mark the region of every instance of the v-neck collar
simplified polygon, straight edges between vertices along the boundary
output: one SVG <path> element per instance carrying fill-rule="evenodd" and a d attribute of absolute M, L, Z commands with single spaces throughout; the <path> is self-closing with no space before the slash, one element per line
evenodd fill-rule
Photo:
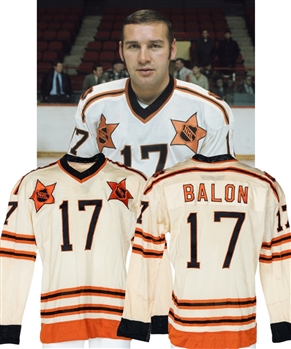
<path fill-rule="evenodd" d="M 164 91 L 157 97 L 155 101 L 145 108 L 142 108 L 138 101 L 136 96 L 132 88 L 130 79 L 128 79 L 128 87 L 127 85 L 129 101 L 131 108 L 136 115 L 137 116 L 145 122 L 146 122 L 154 116 L 158 111 L 163 106 L 173 93 L 175 85 L 174 80 L 174 78 L 170 75 L 169 74 L 170 79 L 168 84 Z"/>
<path fill-rule="evenodd" d="M 58 163 L 61 169 L 75 179 L 80 182 L 84 182 L 91 178 L 94 175 L 100 170 L 101 170 L 106 162 L 106 159 L 103 153 L 99 153 L 89 158 L 84 158 L 73 156 L 69 154 L 64 155 L 61 159 L 58 160 Z M 71 167 L 68 162 L 88 163 L 93 162 L 94 164 L 86 170 L 82 172 L 80 172 Z"/>

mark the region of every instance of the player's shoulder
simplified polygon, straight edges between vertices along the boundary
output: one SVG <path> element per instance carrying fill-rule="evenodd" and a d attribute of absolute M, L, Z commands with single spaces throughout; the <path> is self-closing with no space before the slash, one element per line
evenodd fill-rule
<path fill-rule="evenodd" d="M 200 86 L 193 83 L 176 79 L 176 91 L 179 91 L 179 93 L 184 93 L 185 95 L 194 96 L 197 98 L 201 97 L 205 103 L 208 99 L 210 101 L 213 100 L 217 102 L 224 103 L 225 103 L 223 99 L 210 91 Z"/>
<path fill-rule="evenodd" d="M 182 174 L 188 171 L 186 170 L 190 168 L 194 165 L 193 164 L 192 158 L 190 158 L 184 161 L 180 162 L 179 162 L 170 167 L 164 169 L 155 173 L 148 179 L 147 186 L 152 188 L 154 186 L 160 187 L 162 186 L 166 186 L 176 182 L 178 177 Z"/>
<path fill-rule="evenodd" d="M 146 175 L 142 172 L 133 168 L 127 166 L 120 162 L 111 160 L 112 159 L 107 158 L 107 165 L 110 169 L 109 170 L 110 172 L 114 171 L 123 175 L 123 176 L 130 177 L 134 178 L 139 181 L 144 182 L 148 179 Z"/>
<path fill-rule="evenodd" d="M 118 93 L 118 92 L 123 93 L 125 90 L 128 78 L 129 77 L 125 78 L 108 82 L 97 85 L 95 85 L 86 90 L 80 97 L 80 101 L 85 101 L 89 99 L 94 98 L 99 96 L 106 97 L 106 95 L 111 96 Z"/>
<path fill-rule="evenodd" d="M 13 194 L 18 194 L 21 189 L 26 190 L 24 189 L 31 186 L 35 186 L 37 182 L 41 182 L 43 179 L 47 178 L 51 178 L 51 171 L 55 171 L 56 168 L 59 169 L 58 162 L 59 161 L 55 161 L 45 166 L 35 168 L 25 174 L 21 176 L 14 186 L 12 190 Z"/>

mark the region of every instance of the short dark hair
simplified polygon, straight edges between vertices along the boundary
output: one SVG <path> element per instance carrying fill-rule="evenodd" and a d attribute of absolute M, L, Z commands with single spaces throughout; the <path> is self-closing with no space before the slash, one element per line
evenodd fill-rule
<path fill-rule="evenodd" d="M 63 60 L 59 59 L 55 59 L 53 62 L 53 67 L 58 66 L 56 65 L 60 63 L 61 64 L 63 64 Z"/>
<path fill-rule="evenodd" d="M 126 25 L 133 24 L 155 23 L 163 23 L 166 25 L 167 29 L 167 36 L 169 43 L 170 47 L 174 39 L 174 36 L 171 23 L 170 22 L 163 14 L 157 11 L 148 9 L 144 9 L 135 12 L 126 17 L 126 18 L 123 23 L 121 36 L 121 40 L 123 43 L 124 37 L 124 28 Z"/>
<path fill-rule="evenodd" d="M 98 67 L 102 67 L 103 68 L 102 64 L 99 62 L 95 62 L 94 64 L 93 62 L 92 69 L 92 70 L 96 70 Z"/>
<path fill-rule="evenodd" d="M 185 60 L 182 58 L 177 58 L 176 57 L 175 62 L 177 61 L 181 61 L 181 64 L 182 62 L 185 66 Z"/>

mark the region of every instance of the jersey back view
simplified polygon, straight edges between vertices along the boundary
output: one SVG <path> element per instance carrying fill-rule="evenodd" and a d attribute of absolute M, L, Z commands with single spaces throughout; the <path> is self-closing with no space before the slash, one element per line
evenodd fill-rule
<path fill-rule="evenodd" d="M 173 345 L 185 348 L 237 348 L 248 347 L 256 342 L 256 308 L 255 275 L 259 261 L 262 285 L 269 313 L 274 343 L 291 339 L 291 297 L 290 286 L 291 264 L 291 237 L 284 194 L 278 183 L 266 173 L 243 164 L 227 155 L 208 158 L 201 155 L 196 155 L 192 158 L 152 177 L 147 184 L 143 200 L 143 213 L 136 230 L 127 283 L 125 307 L 118 334 L 132 338 L 149 341 L 149 325 L 155 289 L 167 231 L 171 234 L 169 254 L 175 272 L 175 276 L 171 307 L 169 311 L 169 338 Z M 166 289 L 159 289 L 162 294 Z"/>
<path fill-rule="evenodd" d="M 19 181 L 11 193 L 7 215 L 0 240 L 1 288 L 0 298 L 1 306 L 0 333 L 0 343 L 9 343 L 18 344 L 23 314 L 29 290 L 36 258 L 38 252 L 43 264 L 41 294 L 41 332 L 40 336 L 42 343 L 51 343 L 80 340 L 99 337 L 117 339 L 117 329 L 122 312 L 125 294 L 126 258 L 134 233 L 136 220 L 140 207 L 140 195 L 145 183 L 145 175 L 109 160 L 101 153 L 89 159 L 76 158 L 67 155 L 46 167 L 30 172 Z M 76 166 L 88 168 L 84 171 L 76 170 Z"/>

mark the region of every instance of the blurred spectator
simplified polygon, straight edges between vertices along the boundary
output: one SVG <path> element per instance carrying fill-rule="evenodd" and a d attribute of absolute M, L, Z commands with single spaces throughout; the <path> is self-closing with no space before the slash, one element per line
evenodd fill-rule
<path fill-rule="evenodd" d="M 199 66 L 196 63 L 193 65 L 192 72 L 189 76 L 190 76 L 190 82 L 194 84 L 198 85 L 203 88 L 207 90 L 209 90 L 209 86 L 207 77 L 202 74 L 201 74 Z"/>
<path fill-rule="evenodd" d="M 209 86 L 212 86 L 217 76 L 217 71 L 213 68 L 212 64 L 210 64 L 204 67 L 201 67 L 200 70 L 201 74 L 202 74 L 207 77 Z"/>
<path fill-rule="evenodd" d="M 185 60 L 182 58 L 177 58 L 175 61 L 175 70 L 173 76 L 173 77 L 178 79 L 181 80 L 185 81 L 187 80 L 187 76 L 188 76 L 193 73 L 192 72 L 191 70 L 185 67 Z"/>
<path fill-rule="evenodd" d="M 107 70 L 103 75 L 103 80 L 104 78 L 105 82 L 116 80 L 124 78 L 129 77 L 127 70 L 125 70 L 125 66 L 123 61 L 120 59 L 116 59 L 112 64 L 112 68 Z"/>
<path fill-rule="evenodd" d="M 195 52 L 195 61 L 198 63 L 199 67 L 205 67 L 213 63 L 214 59 L 216 55 L 216 48 L 214 40 L 209 37 L 209 31 L 206 29 L 202 31 L 202 35 L 201 36 L 197 41 Z"/>
<path fill-rule="evenodd" d="M 238 85 L 235 92 L 240 93 L 255 94 L 255 86 L 253 81 L 253 77 L 251 75 L 247 74 L 246 74 L 241 84 Z"/>
<path fill-rule="evenodd" d="M 86 76 L 83 82 L 82 88 L 82 92 L 84 92 L 89 88 L 91 87 L 102 83 L 106 81 L 105 80 L 103 77 L 103 68 L 101 64 L 101 63 L 93 63 L 92 70 L 94 72 Z"/>
<path fill-rule="evenodd" d="M 225 38 L 221 41 L 220 42 L 217 50 L 217 54 L 219 61 L 220 66 L 223 67 L 230 68 L 234 68 L 236 60 L 237 59 L 240 52 L 240 50 L 238 44 L 235 40 L 233 40 L 231 36 L 231 32 L 229 29 L 225 31 Z M 233 71 L 232 69 L 226 69 L 228 70 L 223 70 L 224 75 L 232 75 Z"/>
<path fill-rule="evenodd" d="M 70 76 L 63 71 L 63 64 L 60 60 L 56 60 L 53 64 L 53 68 L 49 72 L 45 74 L 41 83 L 41 87 L 40 87 L 42 98 L 42 102 L 47 103 L 69 103 L 72 94 L 72 90 Z"/>
<path fill-rule="evenodd" d="M 217 77 L 215 81 L 215 84 L 211 87 L 210 91 L 221 98 L 221 99 L 226 100 L 227 94 L 231 93 L 234 91 L 229 91 L 228 84 L 225 84 L 222 78 L 223 77 Z"/>

